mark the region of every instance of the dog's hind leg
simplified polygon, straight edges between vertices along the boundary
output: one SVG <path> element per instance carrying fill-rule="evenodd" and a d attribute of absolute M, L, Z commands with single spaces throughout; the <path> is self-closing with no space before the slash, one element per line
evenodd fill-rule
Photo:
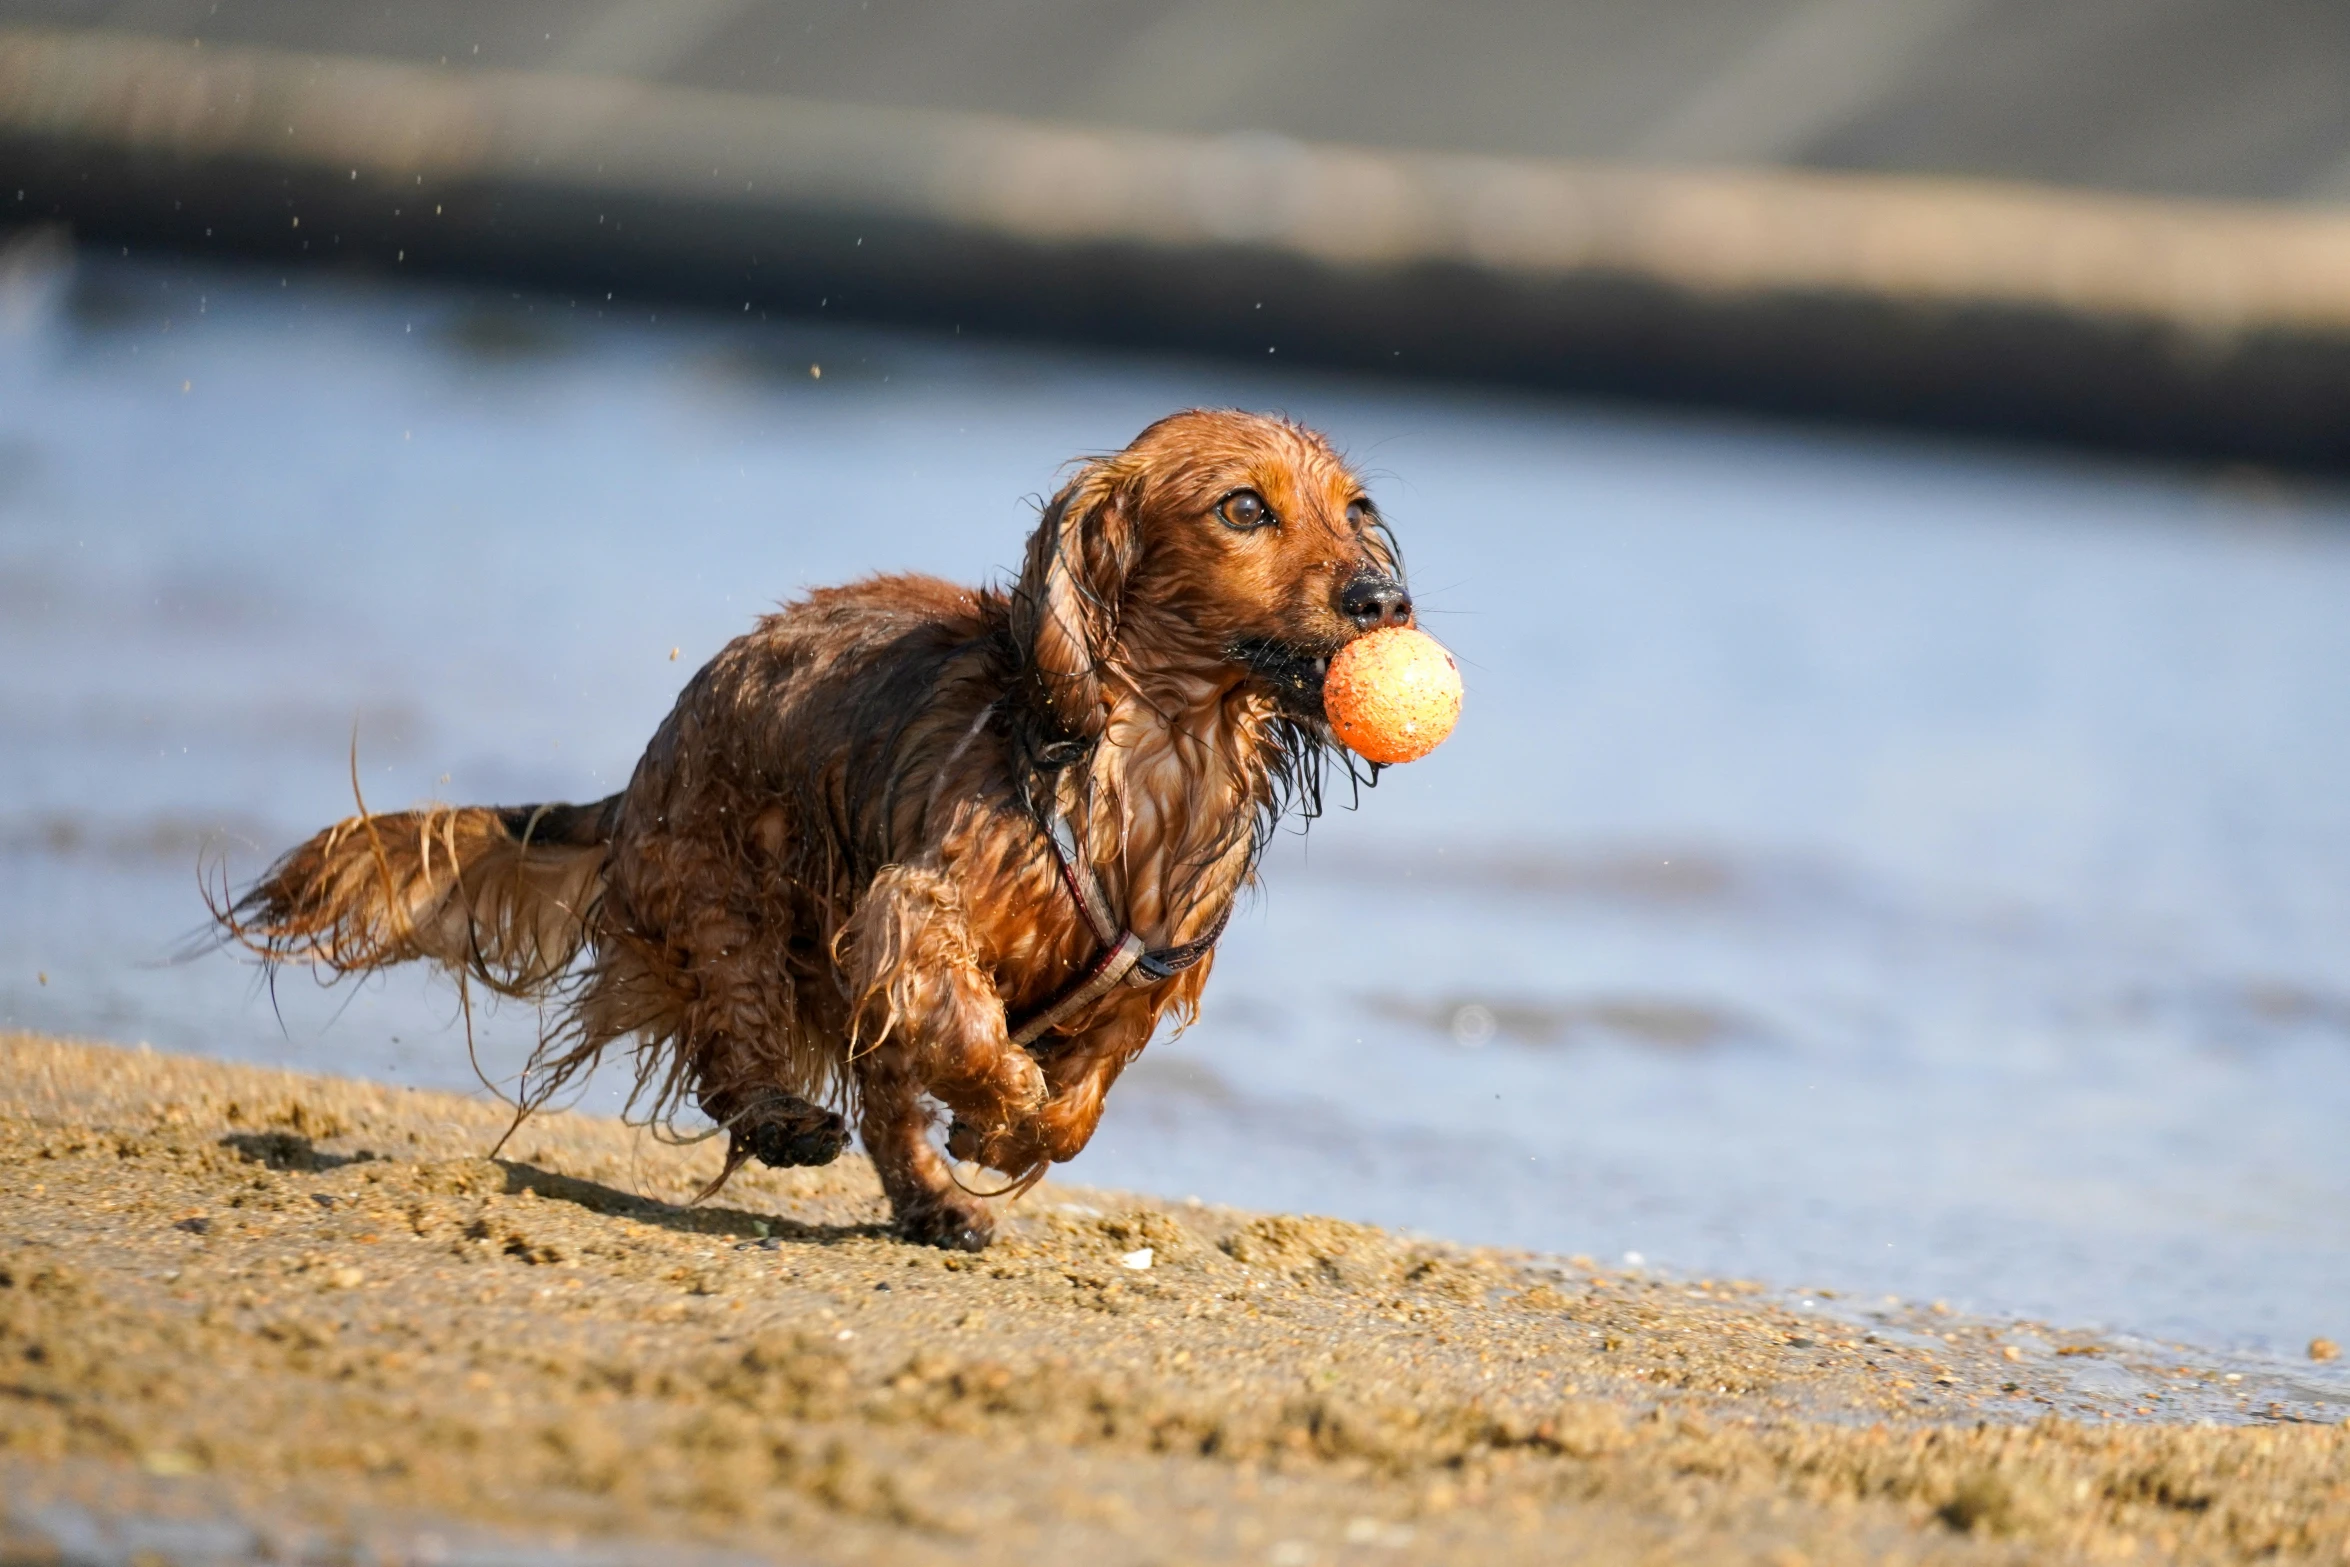
<path fill-rule="evenodd" d="M 702 1098 L 703 1111 L 729 1131 L 729 1167 L 751 1158 L 773 1168 L 819 1166 L 832 1162 L 845 1149 L 850 1133 L 842 1115 L 782 1090 L 755 1090 L 705 1093 Z"/>
<path fill-rule="evenodd" d="M 835 1160 L 849 1142 L 846 1119 L 815 1101 L 837 1086 L 835 1045 L 838 1019 L 821 1046 L 810 1047 L 790 969 L 789 935 L 714 900 L 670 933 L 670 941 L 646 959 L 644 942 L 614 945 L 633 961 L 630 972 L 608 975 L 619 998 L 602 1006 L 604 1026 L 648 1028 L 676 1042 L 673 1049 L 659 1053 L 652 1069 L 690 1080 L 698 1107 L 729 1136 L 722 1181 L 752 1158 L 771 1167 L 817 1166 Z M 631 1006 L 625 993 L 632 985 L 661 1004 Z"/>

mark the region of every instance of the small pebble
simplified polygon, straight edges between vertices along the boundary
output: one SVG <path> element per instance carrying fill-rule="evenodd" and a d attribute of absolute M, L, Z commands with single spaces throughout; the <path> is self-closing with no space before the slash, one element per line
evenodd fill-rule
<path fill-rule="evenodd" d="M 1132 1270 L 1148 1270 L 1154 1265 L 1154 1248 L 1144 1247 L 1122 1255 L 1118 1260 L 1122 1267 Z"/>
<path fill-rule="evenodd" d="M 2307 1351 L 2309 1359 L 2320 1362 L 2332 1361 L 2340 1357 L 2341 1351 L 2339 1344 L 2330 1338 L 2318 1337 L 2310 1341 Z"/>

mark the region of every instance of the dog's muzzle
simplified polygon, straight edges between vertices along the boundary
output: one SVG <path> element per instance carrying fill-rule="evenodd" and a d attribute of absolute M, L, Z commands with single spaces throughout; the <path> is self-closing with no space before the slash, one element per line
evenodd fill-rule
<path fill-rule="evenodd" d="M 1228 656 L 1272 688 L 1295 715 L 1319 722 L 1324 717 L 1324 685 L 1330 660 L 1328 653 L 1316 654 L 1267 638 L 1253 638 L 1234 643 L 1227 651 Z"/>

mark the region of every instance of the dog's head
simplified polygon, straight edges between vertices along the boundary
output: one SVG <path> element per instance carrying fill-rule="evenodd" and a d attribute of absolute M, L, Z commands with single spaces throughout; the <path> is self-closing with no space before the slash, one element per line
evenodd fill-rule
<path fill-rule="evenodd" d="M 1320 721 L 1323 677 L 1330 655 L 1365 631 L 1413 622 L 1396 545 L 1361 482 L 1320 435 L 1283 419 L 1227 410 L 1193 410 L 1160 420 L 1119 453 L 1087 463 L 1050 503 L 1029 546 L 1020 585 L 1024 641 L 1055 718 L 1072 734 L 1097 735 L 1105 720 L 1106 682 L 1144 665 L 1227 666 L 1265 683 L 1299 718 Z"/>

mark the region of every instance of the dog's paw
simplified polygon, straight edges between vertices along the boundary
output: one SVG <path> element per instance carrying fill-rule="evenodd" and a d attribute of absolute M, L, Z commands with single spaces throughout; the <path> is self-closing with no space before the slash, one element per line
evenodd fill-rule
<path fill-rule="evenodd" d="M 1008 1125 L 989 1126 L 958 1117 L 951 1123 L 946 1145 L 950 1156 L 960 1161 L 973 1162 L 1004 1174 L 1019 1175 L 1054 1158 L 1050 1148 L 1040 1140 L 1039 1130 L 1032 1119 Z"/>
<path fill-rule="evenodd" d="M 909 1208 L 898 1215 L 897 1228 L 902 1238 L 914 1244 L 934 1246 L 942 1249 L 979 1252 L 991 1241 L 995 1222 L 992 1213 L 978 1200 L 955 1194 L 936 1197 Z"/>
<path fill-rule="evenodd" d="M 977 1124 L 957 1116 L 951 1122 L 946 1142 L 947 1151 L 953 1159 L 963 1162 L 980 1162 L 989 1139 L 987 1131 Z"/>
<path fill-rule="evenodd" d="M 772 1167 L 824 1166 L 838 1157 L 849 1141 L 848 1127 L 841 1115 L 792 1096 L 777 1094 L 759 1103 L 732 1132 L 758 1161 Z"/>

